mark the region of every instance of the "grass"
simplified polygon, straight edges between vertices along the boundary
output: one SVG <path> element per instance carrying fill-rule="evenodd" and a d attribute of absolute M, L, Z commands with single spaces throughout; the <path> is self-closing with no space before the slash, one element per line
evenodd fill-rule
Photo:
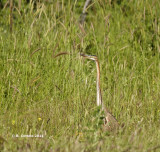
<path fill-rule="evenodd" d="M 0 10 L 0 103 L 0 147 L 2 151 L 91 151 L 135 151 L 146 152 L 159 151 L 160 145 L 160 92 L 160 63 L 159 65 L 160 56 L 159 52 L 160 32 L 159 18 L 160 14 L 160 4 L 157 0 L 139 1 L 125 1 L 127 0 L 115 1 L 110 5 L 108 1 L 96 0 L 93 5 L 89 8 L 84 28 L 80 28 L 78 21 L 83 7 L 84 3 L 76 1 L 67 1 L 43 2 L 39 3 L 34 7 L 33 3 L 28 4 L 22 3 L 21 10 L 18 7 L 17 1 L 15 1 L 13 13 L 13 26 L 12 33 L 10 33 L 9 12 L 9 7 Z M 95 63 L 87 60 L 83 60 L 79 55 L 81 51 L 87 54 L 97 55 L 99 59 L 101 72 L 101 83 L 103 99 L 106 105 L 117 119 L 122 127 L 117 134 L 102 131 L 99 109 L 96 105 L 96 71 Z M 42 135 L 43 138 L 24 137 L 24 135 Z M 52 57 L 61 52 L 68 52 L 68 55 Z"/>

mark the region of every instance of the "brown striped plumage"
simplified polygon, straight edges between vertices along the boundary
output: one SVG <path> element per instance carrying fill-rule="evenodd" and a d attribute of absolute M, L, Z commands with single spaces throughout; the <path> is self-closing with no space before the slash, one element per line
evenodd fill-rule
<path fill-rule="evenodd" d="M 115 131 L 117 130 L 119 125 L 118 122 L 114 116 L 110 113 L 108 109 L 106 109 L 104 104 L 102 100 L 102 98 L 100 86 L 100 71 L 98 59 L 96 56 L 88 55 L 81 54 L 81 56 L 84 56 L 82 57 L 87 58 L 95 61 L 97 70 L 97 106 L 101 106 L 103 111 L 104 111 L 104 124 L 103 129 L 109 131 Z"/>

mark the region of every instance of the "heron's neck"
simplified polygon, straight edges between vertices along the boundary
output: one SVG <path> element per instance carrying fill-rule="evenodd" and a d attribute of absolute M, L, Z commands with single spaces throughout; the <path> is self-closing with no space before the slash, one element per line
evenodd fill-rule
<path fill-rule="evenodd" d="M 96 61 L 97 75 L 97 106 L 103 105 L 102 104 L 102 99 L 100 85 L 100 72 L 99 63 L 100 62 Z"/>

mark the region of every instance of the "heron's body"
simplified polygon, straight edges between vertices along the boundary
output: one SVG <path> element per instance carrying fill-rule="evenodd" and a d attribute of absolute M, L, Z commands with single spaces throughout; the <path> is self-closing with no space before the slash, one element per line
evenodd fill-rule
<path fill-rule="evenodd" d="M 117 130 L 119 125 L 115 117 L 110 113 L 108 109 L 106 109 L 104 104 L 102 100 L 102 98 L 100 86 L 100 71 L 98 59 L 96 56 L 92 56 L 81 54 L 81 56 L 82 56 L 89 59 L 94 60 L 96 62 L 97 74 L 97 85 L 96 83 L 97 87 L 97 106 L 101 106 L 103 111 L 104 111 L 105 116 L 104 117 L 104 127 L 103 127 L 104 129 L 109 131 L 113 131 Z"/>

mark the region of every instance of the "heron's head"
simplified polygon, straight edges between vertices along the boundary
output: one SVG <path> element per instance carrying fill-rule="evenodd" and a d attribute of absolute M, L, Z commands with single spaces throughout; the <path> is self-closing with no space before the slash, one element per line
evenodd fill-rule
<path fill-rule="evenodd" d="M 79 54 L 85 58 L 92 60 L 97 61 L 97 56 L 93 55 L 91 55 Z"/>

